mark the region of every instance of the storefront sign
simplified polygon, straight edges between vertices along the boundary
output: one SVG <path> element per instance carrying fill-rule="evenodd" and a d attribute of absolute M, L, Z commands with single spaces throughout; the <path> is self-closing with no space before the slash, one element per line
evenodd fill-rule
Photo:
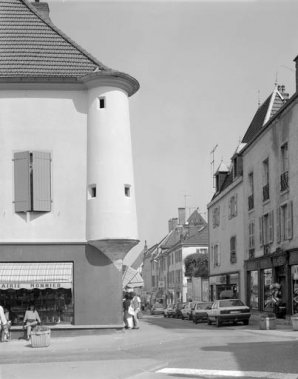
<path fill-rule="evenodd" d="M 47 282 L 45 283 L 0 283 L 0 290 L 14 289 L 15 290 L 22 289 L 26 289 L 30 290 L 34 289 L 34 288 L 43 290 L 44 289 L 53 289 L 64 288 L 69 289 L 67 288 L 72 288 L 72 283 L 53 283 Z"/>
<path fill-rule="evenodd" d="M 273 264 L 274 267 L 283 266 L 285 263 L 286 265 L 286 256 L 284 255 L 280 255 L 282 256 L 274 257 L 272 258 Z"/>

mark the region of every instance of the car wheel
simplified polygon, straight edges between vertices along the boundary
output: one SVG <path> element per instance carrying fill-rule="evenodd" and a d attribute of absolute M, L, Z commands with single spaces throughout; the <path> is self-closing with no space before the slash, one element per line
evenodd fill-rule
<path fill-rule="evenodd" d="M 212 322 L 209 318 L 209 316 L 207 320 L 209 326 L 210 324 L 211 326 Z"/>
<path fill-rule="evenodd" d="M 216 326 L 219 327 L 221 326 L 221 323 L 219 318 L 217 316 L 216 321 Z"/>
<path fill-rule="evenodd" d="M 164 314 L 164 318 L 166 318 L 166 314 L 164 312 L 163 316 Z"/>
<path fill-rule="evenodd" d="M 245 320 L 243 321 L 244 325 L 249 325 L 249 320 Z"/>
<path fill-rule="evenodd" d="M 182 315 L 181 314 L 181 319 L 184 320 L 184 316 Z"/>
<path fill-rule="evenodd" d="M 196 318 L 194 322 L 196 323 L 194 324 L 198 324 L 198 319 Z"/>
<path fill-rule="evenodd" d="M 188 316 L 188 320 L 191 320 L 192 318 L 190 314 Z"/>

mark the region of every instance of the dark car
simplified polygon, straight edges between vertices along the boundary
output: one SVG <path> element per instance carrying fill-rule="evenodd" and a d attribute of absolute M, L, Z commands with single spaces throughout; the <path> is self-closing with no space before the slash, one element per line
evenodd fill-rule
<path fill-rule="evenodd" d="M 210 310 L 213 303 L 211 302 L 197 302 L 194 309 L 192 318 L 194 323 L 196 324 L 200 321 L 207 321 L 208 317 L 207 311 L 209 308 Z"/>
<path fill-rule="evenodd" d="M 184 302 L 178 302 L 180 303 L 176 303 L 173 309 L 174 312 L 173 317 L 178 318 L 182 318 L 182 316 L 181 309 L 188 303 Z"/>

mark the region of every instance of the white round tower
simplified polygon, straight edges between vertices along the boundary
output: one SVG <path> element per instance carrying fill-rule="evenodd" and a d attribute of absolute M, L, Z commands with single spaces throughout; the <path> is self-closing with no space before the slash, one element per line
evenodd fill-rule
<path fill-rule="evenodd" d="M 108 76 L 98 72 L 83 78 L 88 90 L 87 153 L 87 195 L 86 238 L 89 243 L 104 251 L 108 249 L 114 251 L 115 247 L 123 249 L 124 255 L 138 242 L 138 238 L 132 153 L 128 97 L 138 90 L 138 81 L 125 74 L 119 73 Z"/>

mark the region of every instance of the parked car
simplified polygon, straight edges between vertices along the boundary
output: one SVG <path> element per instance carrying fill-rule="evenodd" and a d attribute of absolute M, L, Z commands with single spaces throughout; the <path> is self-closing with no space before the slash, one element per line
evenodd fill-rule
<path fill-rule="evenodd" d="M 197 302 L 193 311 L 192 321 L 196 324 L 200 321 L 207 321 L 208 317 L 207 311 L 209 308 L 210 310 L 213 303 L 211 302 Z"/>
<path fill-rule="evenodd" d="M 182 317 L 181 309 L 186 305 L 186 302 L 178 302 L 180 303 L 176 303 L 173 309 L 174 311 L 173 317 L 178 318 Z"/>
<path fill-rule="evenodd" d="M 183 319 L 185 318 L 190 319 L 191 308 L 192 302 L 187 302 L 189 303 L 186 303 L 184 307 L 181 310 L 181 318 Z"/>
<path fill-rule="evenodd" d="M 164 312 L 164 308 L 163 304 L 159 303 L 156 303 L 152 306 L 151 311 L 151 315 L 162 315 Z"/>
<path fill-rule="evenodd" d="M 164 307 L 164 317 L 168 317 L 172 316 L 173 312 L 174 305 L 175 305 L 174 303 L 170 303 L 170 305 L 169 303 L 165 309 Z"/>
<path fill-rule="evenodd" d="M 193 301 L 191 304 L 191 310 L 189 315 L 189 319 L 191 320 L 193 319 L 193 315 L 196 304 L 201 303 L 201 301 Z"/>
<path fill-rule="evenodd" d="M 174 318 L 176 314 L 176 303 L 171 304 L 174 306 L 170 308 L 171 307 L 167 307 L 167 317 L 170 318 L 170 317 Z"/>
<path fill-rule="evenodd" d="M 222 322 L 232 322 L 236 324 L 238 321 L 242 321 L 245 325 L 249 325 L 249 320 L 251 315 L 250 308 L 245 305 L 241 300 L 237 299 L 226 299 L 222 300 L 218 300 L 214 301 L 210 310 L 207 310 L 208 318 L 208 323 L 209 325 L 215 322 L 217 327 L 221 326 Z"/>

